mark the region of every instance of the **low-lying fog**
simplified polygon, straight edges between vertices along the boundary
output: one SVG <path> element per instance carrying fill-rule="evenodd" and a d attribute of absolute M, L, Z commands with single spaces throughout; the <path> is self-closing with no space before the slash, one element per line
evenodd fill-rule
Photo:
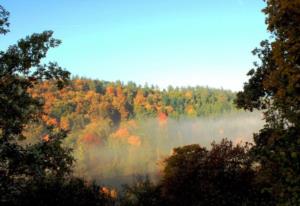
<path fill-rule="evenodd" d="M 77 175 L 82 176 L 88 179 L 96 179 L 102 183 L 114 186 L 119 186 L 130 181 L 134 175 L 143 175 L 147 174 L 155 179 L 159 176 L 164 158 L 168 157 L 172 152 L 172 148 L 195 143 L 209 148 L 211 142 L 215 141 L 218 142 L 223 138 L 227 138 L 233 141 L 235 144 L 248 141 L 252 142 L 253 133 L 258 132 L 263 126 L 262 114 L 258 112 L 237 112 L 239 113 L 227 114 L 222 116 L 207 118 L 181 119 L 180 120 L 170 119 L 161 119 L 131 120 L 121 124 L 119 129 L 110 134 L 105 143 L 99 144 L 76 144 L 74 152 L 77 161 L 75 170 Z"/>

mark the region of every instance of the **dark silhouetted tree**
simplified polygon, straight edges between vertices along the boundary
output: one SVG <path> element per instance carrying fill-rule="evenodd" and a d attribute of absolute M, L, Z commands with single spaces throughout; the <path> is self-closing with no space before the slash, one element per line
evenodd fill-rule
<path fill-rule="evenodd" d="M 48 205 L 50 206 L 55 205 L 59 206 L 74 205 L 79 205 L 83 206 L 85 205 L 106 206 L 110 206 L 114 205 L 114 200 L 108 195 L 103 193 L 100 186 L 94 183 L 86 183 L 83 179 L 77 178 L 71 178 L 65 179 L 57 178 L 49 177 L 51 178 L 39 179 L 32 181 L 26 185 L 26 190 L 18 196 L 18 198 L 14 201 L 16 205 Z"/>
<path fill-rule="evenodd" d="M 42 64 L 41 61 L 46 55 L 49 49 L 57 46 L 61 43 L 59 40 L 52 38 L 53 31 L 46 31 L 39 34 L 34 34 L 18 41 L 18 43 L 9 47 L 6 51 L 0 51 L 0 203 L 6 205 L 27 205 L 31 204 L 42 205 L 114 205 L 114 198 L 110 195 L 104 193 L 99 185 L 87 182 L 82 179 L 74 178 L 71 173 L 72 165 L 74 161 L 69 148 L 63 147 L 62 143 L 68 133 L 61 127 L 70 127 L 69 122 L 58 122 L 57 118 L 50 117 L 45 111 L 50 111 L 44 99 L 38 95 L 33 95 L 32 90 L 43 83 L 55 83 L 57 88 L 62 89 L 68 83 L 69 77 L 69 72 L 64 70 L 55 63 Z M 28 144 L 24 143 L 28 133 L 26 129 L 29 125 L 33 125 L 37 123 L 44 126 L 41 133 L 37 142 Z M 0 8 L 0 33 L 5 35 L 8 31 L 8 14 L 1 5 Z M 74 110 L 71 104 L 62 110 L 57 112 L 65 112 L 69 110 Z M 41 88 L 41 94 L 44 90 Z"/>
<path fill-rule="evenodd" d="M 183 147 L 175 148 L 172 155 L 166 159 L 162 182 L 162 190 L 164 199 L 171 205 L 185 206 L 202 205 L 209 205 L 213 206 L 218 205 L 253 205 L 249 203 L 255 202 L 257 192 L 252 184 L 256 172 L 251 167 L 251 161 L 248 154 L 249 149 L 248 145 L 242 146 L 238 145 L 234 146 L 232 142 L 227 140 L 223 140 L 220 144 L 213 143 L 210 151 L 199 145 L 188 145 Z"/>
<path fill-rule="evenodd" d="M 12 202 L 24 189 L 27 182 L 52 176 L 58 178 L 62 178 L 70 172 L 73 159 L 70 154 L 70 150 L 62 147 L 61 143 L 66 136 L 66 132 L 56 128 L 52 125 L 47 125 L 47 132 L 44 137 L 41 137 L 39 143 L 28 145 L 22 145 L 20 142 L 26 138 L 23 133 L 25 126 L 35 121 L 41 121 L 43 101 L 42 99 L 32 97 L 28 91 L 32 87 L 42 81 L 47 80 L 56 80 L 57 85 L 60 89 L 69 78 L 69 73 L 61 68 L 55 63 L 41 64 L 41 60 L 45 57 L 48 50 L 59 45 L 61 41 L 52 38 L 52 31 L 46 31 L 39 34 L 34 34 L 18 41 L 18 43 L 9 47 L 6 51 L 0 51 L 0 184 L 1 202 Z M 8 30 L 8 14 L 1 5 L 0 8 L 0 33 L 5 34 Z"/>
<path fill-rule="evenodd" d="M 0 4 L 0 34 L 5 34 L 10 31 L 9 30 L 8 28 L 9 26 L 8 18 L 9 16 L 9 12 L 7 12 Z"/>
<path fill-rule="evenodd" d="M 245 84 L 243 92 L 238 93 L 236 102 L 239 107 L 250 110 L 257 109 L 263 109 L 267 123 L 263 129 L 254 136 L 255 145 L 253 152 L 255 159 L 260 165 L 260 172 L 257 179 L 264 186 L 262 192 L 272 195 L 277 205 L 300 205 L 300 99 L 300 0 L 267 0 L 265 9 L 263 11 L 266 15 L 266 21 L 269 31 L 273 35 L 269 40 L 261 41 L 261 47 L 254 50 L 253 53 L 258 56 L 260 62 L 254 64 L 255 68 L 249 71 L 250 80 Z"/>
<path fill-rule="evenodd" d="M 156 185 L 150 181 L 149 177 L 137 177 L 135 181 L 130 185 L 124 185 L 123 188 L 123 195 L 121 199 L 121 205 L 124 206 L 152 206 L 165 205 L 162 200 L 161 195 L 161 189 L 159 185 Z"/>

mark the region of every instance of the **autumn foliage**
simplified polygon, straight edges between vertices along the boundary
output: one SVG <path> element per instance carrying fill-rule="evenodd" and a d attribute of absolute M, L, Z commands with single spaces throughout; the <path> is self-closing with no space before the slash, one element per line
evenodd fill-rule
<path fill-rule="evenodd" d="M 34 88 L 29 90 L 32 96 L 44 98 L 45 102 L 44 106 L 44 110 L 49 116 L 47 120 L 50 124 L 59 124 L 65 128 L 74 128 L 79 126 L 75 119 L 84 117 L 88 118 L 88 121 L 92 121 L 96 118 L 109 118 L 116 124 L 123 120 L 128 120 L 137 117 L 153 117 L 157 116 L 161 121 L 165 121 L 167 116 L 175 118 L 182 116 L 205 116 L 227 112 L 234 111 L 233 101 L 235 94 L 229 91 L 199 87 L 193 88 L 168 88 L 168 90 L 162 90 L 152 87 L 141 87 L 131 82 L 127 84 L 119 82 L 108 82 L 96 80 L 84 79 L 77 78 L 72 80 L 68 86 L 62 90 L 57 90 L 52 81 L 45 81 Z M 76 118 L 71 117 L 75 115 Z"/>

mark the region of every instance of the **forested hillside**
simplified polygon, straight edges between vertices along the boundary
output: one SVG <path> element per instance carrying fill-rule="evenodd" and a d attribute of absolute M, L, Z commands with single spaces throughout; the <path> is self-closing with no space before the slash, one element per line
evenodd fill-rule
<path fill-rule="evenodd" d="M 236 110 L 233 101 L 235 97 L 235 93 L 226 90 L 203 87 L 192 87 L 174 88 L 170 86 L 168 89 L 161 90 L 153 86 L 139 86 L 132 82 L 125 84 L 121 82 L 110 82 L 95 80 L 77 78 L 70 81 L 69 85 L 62 90 L 58 90 L 54 83 L 47 81 L 43 82 L 31 90 L 32 96 L 44 98 L 45 103 L 44 110 L 48 115 L 44 118 L 49 118 L 49 123 L 58 124 L 63 128 L 68 129 L 82 129 L 85 125 L 98 119 L 110 119 L 114 125 L 118 125 L 121 121 L 138 118 L 151 117 L 155 117 L 160 116 L 161 118 L 200 117 L 219 114 L 229 112 Z"/>
<path fill-rule="evenodd" d="M 213 138 L 221 139 L 227 135 L 235 139 L 240 140 L 251 134 L 250 129 L 258 128 L 261 123 L 250 122 L 257 119 L 257 115 L 250 117 L 233 115 L 239 113 L 233 103 L 235 93 L 225 90 L 202 87 L 170 88 L 162 90 L 153 86 L 139 86 L 132 82 L 125 84 L 118 82 L 110 82 L 79 78 L 73 78 L 63 90 L 58 90 L 54 82 L 44 81 L 30 89 L 30 93 L 44 103 L 44 110 L 43 121 L 28 125 L 26 132 L 27 142 L 48 141 L 47 127 L 52 126 L 70 131 L 65 143 L 68 147 L 72 147 L 76 162 L 75 173 L 89 179 L 104 179 L 128 176 L 135 174 L 157 174 L 158 170 L 157 163 L 167 156 L 174 147 L 200 141 L 208 146 Z M 226 129 L 224 115 L 227 114 L 227 118 L 239 125 L 239 129 Z M 239 124 L 240 117 L 250 120 L 247 128 Z M 221 116 L 223 113 L 223 119 L 216 120 L 209 120 L 208 118 Z M 210 128 L 202 129 L 212 121 L 216 123 Z"/>

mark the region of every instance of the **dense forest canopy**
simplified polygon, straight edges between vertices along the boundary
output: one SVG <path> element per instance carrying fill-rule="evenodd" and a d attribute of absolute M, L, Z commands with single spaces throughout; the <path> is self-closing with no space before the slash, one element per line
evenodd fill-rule
<path fill-rule="evenodd" d="M 125 84 L 121 82 L 111 82 L 81 78 L 74 78 L 61 90 L 57 88 L 55 82 L 51 81 L 43 81 L 28 90 L 33 97 L 39 99 L 43 104 L 43 109 L 44 115 L 42 116 L 43 122 L 47 125 L 57 126 L 64 130 L 79 131 L 83 131 L 92 125 L 95 129 L 99 125 L 103 124 L 102 126 L 108 125 L 111 129 L 116 130 L 120 127 L 120 124 L 130 120 L 134 120 L 151 118 L 155 118 L 164 123 L 168 118 L 175 119 L 215 116 L 226 113 L 234 112 L 238 112 L 233 103 L 236 94 L 228 90 L 217 89 L 213 89 L 206 87 L 188 87 L 176 88 L 170 87 L 162 90 L 153 86 L 139 86 L 132 82 Z M 35 128 L 35 132 L 27 132 L 33 135 L 41 135 Z M 42 121 L 38 126 L 43 127 Z M 101 135 L 100 139 L 106 138 Z"/>
<path fill-rule="evenodd" d="M 43 82 L 31 90 L 32 95 L 36 97 L 41 97 L 45 99 L 45 103 L 44 108 L 46 113 L 60 123 L 63 118 L 63 123 L 69 121 L 72 128 L 80 126 L 75 121 L 81 122 L 90 121 L 94 118 L 109 118 L 116 124 L 122 120 L 126 120 L 135 118 L 150 117 L 155 117 L 159 115 L 165 115 L 174 118 L 178 118 L 181 116 L 192 117 L 207 116 L 216 114 L 220 114 L 236 110 L 233 101 L 235 97 L 235 93 L 228 90 L 217 89 L 213 89 L 205 87 L 187 87 L 177 88 L 169 87 L 163 90 L 153 86 L 139 86 L 132 82 L 125 84 L 121 82 L 111 82 L 79 78 L 75 78 L 62 90 L 58 90 L 52 82 L 47 81 Z M 89 118 L 84 120 L 79 118 Z"/>

